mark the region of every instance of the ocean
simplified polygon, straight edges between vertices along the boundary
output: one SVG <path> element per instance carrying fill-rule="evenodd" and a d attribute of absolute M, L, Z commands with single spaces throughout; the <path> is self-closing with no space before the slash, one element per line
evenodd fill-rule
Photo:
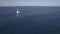
<path fill-rule="evenodd" d="M 11 6 L 9 7 L 0 7 L 0 34 L 60 34 L 60 7 L 55 6 L 57 7 L 53 6 Z M 19 8 L 19 10 L 21 13 L 17 15 L 16 12 L 17 8 Z"/>

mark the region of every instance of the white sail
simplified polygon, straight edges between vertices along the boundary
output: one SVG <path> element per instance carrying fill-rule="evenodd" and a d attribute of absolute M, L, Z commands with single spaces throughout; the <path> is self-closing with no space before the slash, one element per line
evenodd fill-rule
<path fill-rule="evenodd" d="M 21 15 L 20 14 L 20 12 L 18 8 L 16 12 L 17 16 Z"/>
<path fill-rule="evenodd" d="M 16 14 L 17 12 L 17 14 L 21 12 L 17 9 Z"/>

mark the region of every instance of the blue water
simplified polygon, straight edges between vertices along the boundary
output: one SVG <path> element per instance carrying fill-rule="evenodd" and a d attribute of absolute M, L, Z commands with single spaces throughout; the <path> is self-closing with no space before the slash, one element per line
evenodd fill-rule
<path fill-rule="evenodd" d="M 18 6 L 14 7 L 0 7 L 0 34 L 60 34 L 60 7 L 49 7 L 39 6 L 41 7 L 37 6 L 24 6 L 16 7 Z M 16 13 L 17 8 L 19 8 L 19 10 L 21 13 L 21 15 L 20 13 L 18 17 Z"/>

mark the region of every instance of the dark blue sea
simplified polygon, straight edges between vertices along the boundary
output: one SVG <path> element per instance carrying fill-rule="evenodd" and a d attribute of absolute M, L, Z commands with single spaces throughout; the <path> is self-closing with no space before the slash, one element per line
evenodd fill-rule
<path fill-rule="evenodd" d="M 60 34 L 60 7 L 54 6 L 13 6 L 7 7 L 8 6 L 4 7 L 0 7 L 0 34 Z M 19 8 L 19 11 L 21 12 L 18 16 L 16 13 L 17 8 Z"/>

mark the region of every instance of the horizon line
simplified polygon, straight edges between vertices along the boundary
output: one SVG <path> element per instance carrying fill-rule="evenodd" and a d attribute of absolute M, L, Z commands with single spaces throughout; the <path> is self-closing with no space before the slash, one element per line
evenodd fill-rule
<path fill-rule="evenodd" d="M 0 6 L 0 7 L 4 7 L 5 6 Z"/>

